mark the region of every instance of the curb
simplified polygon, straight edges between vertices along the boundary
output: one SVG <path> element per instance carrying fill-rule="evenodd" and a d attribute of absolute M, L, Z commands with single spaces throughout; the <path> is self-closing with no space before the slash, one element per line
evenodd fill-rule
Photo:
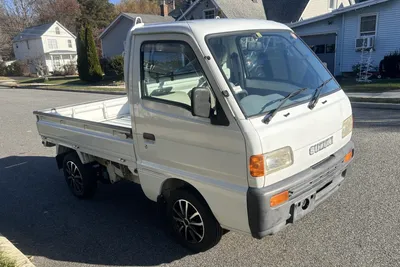
<path fill-rule="evenodd" d="M 114 95 L 126 95 L 126 92 L 124 91 L 119 91 L 121 92 L 116 91 L 112 91 L 92 90 L 79 90 L 67 89 L 47 88 L 26 87 L 21 87 L 17 85 L 18 86 L 10 86 L 8 87 L 13 87 L 17 89 L 32 90 L 52 91 L 68 92 L 81 93 L 103 94 Z M 5 85 L 1 85 L 0 83 L 0 86 L 7 86 Z"/>
<path fill-rule="evenodd" d="M 0 81 L 0 86 L 15 88 L 20 86 L 14 81 Z"/>
<path fill-rule="evenodd" d="M 11 261 L 15 261 L 16 266 L 19 267 L 35 267 L 25 255 L 19 250 L 6 238 L 1 234 L 0 235 L 0 252 L 4 254 L 3 255 L 11 260 Z"/>
<path fill-rule="evenodd" d="M 400 104 L 400 98 L 387 98 L 369 97 L 349 97 L 350 101 L 353 102 L 373 103 L 388 104 Z"/>
<path fill-rule="evenodd" d="M 384 103 L 363 102 L 362 102 L 352 102 L 351 104 L 353 108 L 360 108 L 377 109 L 381 109 L 396 110 L 400 110 L 400 104 Z"/>

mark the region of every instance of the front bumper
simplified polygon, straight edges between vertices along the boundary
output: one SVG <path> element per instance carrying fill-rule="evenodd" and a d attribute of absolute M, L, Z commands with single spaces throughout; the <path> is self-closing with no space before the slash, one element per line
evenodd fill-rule
<path fill-rule="evenodd" d="M 354 157 L 354 143 L 350 141 L 347 145 L 328 158 L 306 170 L 282 181 L 267 187 L 261 188 L 249 188 L 247 194 L 247 204 L 249 224 L 252 236 L 256 238 L 261 238 L 265 236 L 274 234 L 281 230 L 288 225 L 298 220 L 311 211 L 336 191 L 337 191 L 343 181 L 349 174 L 349 165 Z M 291 193 L 289 200 L 283 204 L 276 207 L 270 207 L 270 198 L 274 195 L 287 190 Z M 353 157 L 349 162 L 344 163 L 344 156 L 353 149 Z M 303 206 L 305 200 L 307 205 Z"/>

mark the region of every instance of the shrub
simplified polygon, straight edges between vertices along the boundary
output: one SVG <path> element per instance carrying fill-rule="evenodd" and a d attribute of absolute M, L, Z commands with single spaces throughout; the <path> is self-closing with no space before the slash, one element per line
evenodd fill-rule
<path fill-rule="evenodd" d="M 121 55 L 110 58 L 102 58 L 101 60 L 101 64 L 103 71 L 104 72 L 106 76 L 120 80 L 122 80 L 124 76 L 124 59 L 122 55 Z"/>
<path fill-rule="evenodd" d="M 61 68 L 57 68 L 55 69 L 54 69 L 52 74 L 54 75 L 52 76 L 64 76 L 65 74 L 64 75 L 64 70 Z"/>
<path fill-rule="evenodd" d="M 117 56 L 116 56 L 112 58 L 111 58 L 110 62 L 110 66 L 111 68 L 115 73 L 117 77 L 121 77 L 121 79 L 124 75 L 124 57 L 121 55 Z"/>
<path fill-rule="evenodd" d="M 5 63 L 6 62 L 0 62 L 0 76 L 4 76 L 7 75 L 7 67 Z"/>
<path fill-rule="evenodd" d="M 24 76 L 24 75 L 29 73 L 29 68 L 27 64 L 21 61 L 16 61 L 7 67 L 7 76 Z"/>
<path fill-rule="evenodd" d="M 70 62 L 70 63 L 63 66 L 64 75 L 75 75 L 77 71 L 76 65 L 75 62 Z"/>
<path fill-rule="evenodd" d="M 380 65 L 380 73 L 387 77 L 395 78 L 400 76 L 400 51 L 398 50 L 397 50 L 385 56 L 382 63 Z"/>

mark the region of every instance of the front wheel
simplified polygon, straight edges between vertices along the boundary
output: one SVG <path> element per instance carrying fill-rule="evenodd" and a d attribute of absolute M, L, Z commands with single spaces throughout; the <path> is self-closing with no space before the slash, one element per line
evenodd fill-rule
<path fill-rule="evenodd" d="M 167 201 L 167 217 L 170 229 L 172 234 L 179 243 L 190 250 L 196 253 L 205 251 L 217 245 L 221 238 L 222 234 L 222 229 L 209 208 L 202 198 L 196 194 L 191 194 L 191 192 L 180 189 L 179 190 L 173 191 Z"/>
<path fill-rule="evenodd" d="M 66 181 L 71 191 L 76 197 L 81 198 L 91 198 L 95 194 L 97 187 L 97 180 L 89 167 L 85 167 L 81 162 L 78 156 L 74 153 L 70 153 L 64 157 L 63 166 L 63 170 Z"/>

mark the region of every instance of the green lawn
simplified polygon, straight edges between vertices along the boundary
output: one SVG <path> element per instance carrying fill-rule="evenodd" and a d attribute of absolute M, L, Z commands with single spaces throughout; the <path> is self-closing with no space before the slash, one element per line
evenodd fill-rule
<path fill-rule="evenodd" d="M 0 252 L 0 267 L 16 267 L 16 265 L 15 261 L 11 260 L 10 259 L 6 257 Z"/>
<path fill-rule="evenodd" d="M 356 82 L 355 77 L 351 77 L 353 78 L 343 78 L 338 80 L 344 91 L 349 92 L 382 92 L 394 90 L 400 90 L 400 79 L 375 79 L 370 83 L 360 83 Z"/>
<path fill-rule="evenodd" d="M 95 83 L 91 83 L 83 81 L 82 81 L 77 77 L 49 77 L 48 81 L 45 81 L 44 78 L 37 78 L 26 80 L 19 83 L 22 85 L 32 83 L 42 83 L 46 85 L 51 85 L 69 87 L 78 87 L 97 86 L 101 86 L 112 87 L 118 85 L 119 85 L 123 82 L 119 81 L 116 81 L 108 79 L 107 78 L 99 82 Z"/>

